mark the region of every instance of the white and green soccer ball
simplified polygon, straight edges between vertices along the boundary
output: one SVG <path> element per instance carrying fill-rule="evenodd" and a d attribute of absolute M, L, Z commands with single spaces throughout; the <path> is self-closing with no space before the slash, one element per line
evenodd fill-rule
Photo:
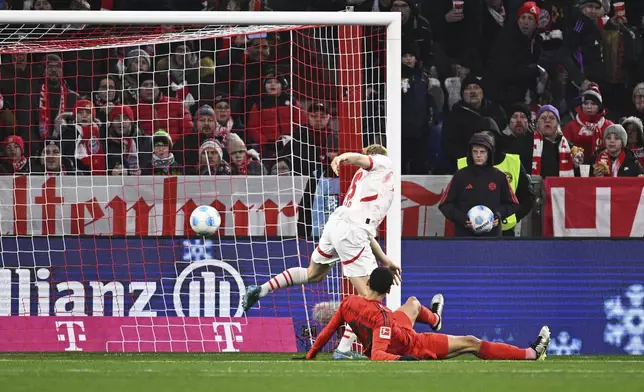
<path fill-rule="evenodd" d="M 191 227 L 196 234 L 204 236 L 213 235 L 219 228 L 221 224 L 221 217 L 218 211 L 214 207 L 205 205 L 197 208 L 193 211 L 190 217 L 190 223 Z"/>

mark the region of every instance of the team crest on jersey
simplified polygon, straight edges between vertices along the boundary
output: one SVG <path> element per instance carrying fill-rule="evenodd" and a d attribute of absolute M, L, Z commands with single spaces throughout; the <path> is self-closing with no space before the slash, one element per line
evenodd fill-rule
<path fill-rule="evenodd" d="M 92 154 L 96 154 L 100 152 L 100 146 L 99 141 L 95 138 L 92 137 L 91 142 L 91 152 Z"/>
<path fill-rule="evenodd" d="M 384 327 L 380 327 L 379 336 L 381 339 L 385 339 L 390 340 L 391 338 L 391 329 L 392 328 L 383 326 Z"/>
<path fill-rule="evenodd" d="M 496 190 L 496 186 L 497 187 L 495 183 L 494 182 L 490 182 L 488 186 L 491 191 L 492 191 Z"/>

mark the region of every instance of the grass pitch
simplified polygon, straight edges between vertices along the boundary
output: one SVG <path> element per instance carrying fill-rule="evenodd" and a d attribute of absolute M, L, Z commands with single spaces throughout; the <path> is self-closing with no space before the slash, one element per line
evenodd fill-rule
<path fill-rule="evenodd" d="M 644 391 L 644 358 L 615 356 L 605 357 L 549 357 L 545 362 L 521 361 L 482 361 L 471 357 L 445 361 L 400 362 L 332 361 L 329 356 L 323 356 L 315 361 L 302 361 L 292 360 L 293 355 L 257 354 L 110 354 L 67 353 L 63 354 L 0 354 L 0 392 L 40 391 L 59 392 L 158 392 L 241 391 L 245 392 L 288 391 L 306 392 L 335 391 L 395 392 L 400 391 L 442 391 L 539 392 Z"/>

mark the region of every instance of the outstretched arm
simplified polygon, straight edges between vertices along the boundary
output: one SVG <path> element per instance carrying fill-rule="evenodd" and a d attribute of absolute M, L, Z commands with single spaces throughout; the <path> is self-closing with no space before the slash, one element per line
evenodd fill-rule
<path fill-rule="evenodd" d="M 349 164 L 354 165 L 366 170 L 370 169 L 373 165 L 371 158 L 368 156 L 360 153 L 348 152 L 349 153 L 344 153 L 334 158 L 331 164 L 332 170 L 339 176 L 339 166 L 342 164 Z"/>
<path fill-rule="evenodd" d="M 377 261 L 390 270 L 394 277 L 394 283 L 398 286 L 401 282 L 401 268 L 396 264 L 385 254 L 377 240 L 373 237 L 370 242 L 370 246 L 373 253 Z"/>
<path fill-rule="evenodd" d="M 342 315 L 341 306 L 335 313 L 331 320 L 322 331 L 318 336 L 313 345 L 307 354 L 305 359 L 309 360 L 314 359 L 319 351 L 323 348 L 336 331 L 342 324 L 344 321 Z"/>

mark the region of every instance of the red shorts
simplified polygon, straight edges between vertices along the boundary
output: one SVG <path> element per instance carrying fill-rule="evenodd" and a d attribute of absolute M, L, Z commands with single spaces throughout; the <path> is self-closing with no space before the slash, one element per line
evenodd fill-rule
<path fill-rule="evenodd" d="M 413 330 L 413 326 L 409 317 L 403 311 L 395 311 L 393 314 L 393 318 L 396 325 L 402 329 L 408 331 L 412 336 L 413 346 L 410 355 L 422 360 L 431 359 L 442 359 L 446 358 L 449 352 L 448 335 L 435 333 L 417 333 Z"/>

